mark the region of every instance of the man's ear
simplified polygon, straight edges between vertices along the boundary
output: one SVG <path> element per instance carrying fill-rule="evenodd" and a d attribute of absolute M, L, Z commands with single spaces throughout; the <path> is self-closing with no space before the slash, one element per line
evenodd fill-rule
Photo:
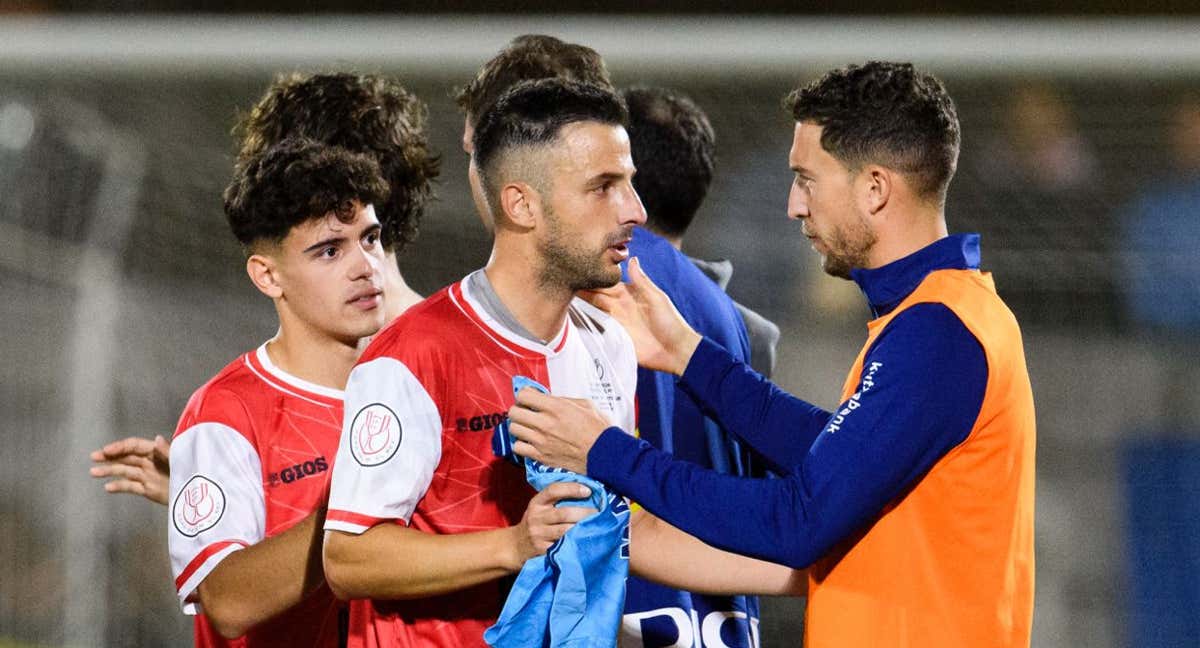
<path fill-rule="evenodd" d="M 897 179 L 893 170 L 877 165 L 867 165 L 860 175 L 860 199 L 868 213 L 875 214 L 884 209 L 892 198 L 892 193 L 896 188 Z"/>
<path fill-rule="evenodd" d="M 252 282 L 259 291 L 273 299 L 278 299 L 284 294 L 279 279 L 279 270 L 277 261 L 273 257 L 255 252 L 248 258 L 246 264 L 246 271 Z"/>
<path fill-rule="evenodd" d="M 529 184 L 524 182 L 513 182 L 502 187 L 499 197 L 500 206 L 508 220 L 518 227 L 528 229 L 534 228 L 541 214 L 541 197 L 538 191 Z"/>

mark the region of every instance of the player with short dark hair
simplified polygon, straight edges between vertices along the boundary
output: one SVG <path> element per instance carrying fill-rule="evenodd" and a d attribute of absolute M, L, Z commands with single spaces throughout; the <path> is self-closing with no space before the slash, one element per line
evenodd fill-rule
<path fill-rule="evenodd" d="M 809 122 L 821 127 L 820 146 L 853 173 L 870 164 L 884 164 L 904 174 L 917 197 L 935 205 L 944 206 L 947 188 L 956 170 L 961 137 L 956 108 L 940 80 L 933 76 L 916 71 L 911 64 L 872 63 L 865 66 L 850 66 L 790 93 L 783 103 L 797 122 Z"/>
<path fill-rule="evenodd" d="M 642 272 L 631 268 L 630 301 L 616 291 L 601 300 L 621 315 L 639 344 L 640 364 L 673 373 L 706 410 L 759 453 L 782 478 L 765 480 L 737 478 L 687 464 L 624 434 L 578 404 L 523 390 L 510 414 L 515 451 L 544 463 L 586 473 L 634 499 L 663 520 L 717 547 L 808 571 L 805 644 L 820 646 L 1029 646 L 1033 608 L 1034 562 L 1033 543 L 1036 427 L 1032 394 L 1018 322 L 996 292 L 992 276 L 979 270 L 979 236 L 974 234 L 949 235 L 944 213 L 945 191 L 958 159 L 959 127 L 954 105 L 940 81 L 906 63 L 873 62 L 833 70 L 789 97 L 796 123 L 788 163 L 795 175 L 789 194 L 788 216 L 799 221 L 830 275 L 852 277 L 866 295 L 874 315 L 864 347 L 847 374 L 838 410 L 829 412 L 786 394 L 690 328 Z M 632 533 L 631 561 L 639 561 L 639 528 Z"/>
<path fill-rule="evenodd" d="M 477 122 L 496 100 L 518 82 L 554 78 L 581 82 L 613 90 L 607 69 L 601 57 L 592 49 L 582 45 L 564 42 L 552 36 L 527 34 L 515 38 L 495 56 L 484 64 L 471 82 L 457 92 L 456 101 L 464 113 L 463 150 L 470 157 L 473 152 L 473 137 Z M 483 202 L 483 191 L 473 165 L 469 166 L 468 177 L 477 213 L 486 229 L 492 229 L 488 208 Z"/>
<path fill-rule="evenodd" d="M 623 125 L 625 108 L 615 93 L 593 86 L 550 79 L 518 84 L 484 115 L 475 134 L 475 151 L 495 224 L 493 252 L 485 268 L 442 290 L 404 314 L 371 342 L 347 384 L 347 410 L 331 487 L 324 556 L 327 579 L 341 598 L 372 598 L 350 622 L 352 646 L 484 646 L 483 631 L 496 621 L 508 592 L 504 577 L 518 572 L 527 559 L 545 552 L 570 525 L 594 511 L 577 507 L 553 508 L 555 500 L 586 497 L 586 486 L 554 483 L 534 497 L 522 469 L 492 454 L 492 429 L 513 401 L 512 378 L 518 375 L 532 378 L 560 395 L 590 399 L 607 420 L 633 429 L 636 368 L 631 341 L 618 323 L 574 296 L 577 290 L 616 284 L 632 229 L 645 218 L 631 181 L 634 170 Z M 543 520 L 542 533 L 528 527 L 531 517 Z"/>
<path fill-rule="evenodd" d="M 473 139 L 476 118 L 482 111 L 472 105 L 485 105 L 516 82 L 550 78 L 587 81 L 605 88 L 612 87 L 602 59 L 590 49 L 544 36 L 529 35 L 517 38 L 483 67 L 470 89 L 474 92 L 460 94 L 460 104 L 466 113 L 463 148 L 475 160 Z M 726 632 L 737 623 L 740 640 L 749 646 L 757 621 L 757 611 L 740 601 L 737 608 L 720 604 L 695 608 L 688 592 L 675 591 L 632 577 L 629 586 L 621 641 L 623 645 L 654 645 L 672 643 L 691 631 L 690 617 L 695 609 L 705 619 L 716 613 L 731 618 L 742 612 L 747 618 L 723 625 Z M 732 465 L 719 431 L 687 429 L 679 435 L 679 445 L 667 444 L 682 454 L 686 448 L 695 449 L 698 456 L 705 456 L 704 465 L 712 465 L 708 449 L 711 441 L 719 466 L 745 465 L 736 449 Z M 755 336 L 750 338 L 754 352 L 752 359 L 768 373 L 773 364 L 774 344 L 778 337 L 778 328 L 751 311 L 742 311 L 744 322 L 756 322 Z M 658 187 L 667 192 L 682 169 L 679 161 L 664 155 L 662 159 L 640 165 L 634 180 L 635 189 L 647 177 L 660 177 Z M 652 383 L 642 383 L 647 372 L 638 371 L 642 421 L 672 417 L 673 403 L 664 403 L 661 412 L 657 407 L 659 401 L 643 395 Z M 475 204 L 483 222 L 490 227 L 491 218 L 477 161 L 470 163 L 469 177 Z M 742 329 L 735 313 L 715 324 L 710 316 L 694 320 L 706 333 Z M 691 172 L 692 177 L 704 176 L 705 190 L 711 178 L 711 127 L 708 148 L 686 159 L 692 166 L 708 164 L 707 170 Z M 693 291 L 715 302 L 714 309 L 721 309 L 728 301 L 718 288 L 702 276 L 704 282 Z M 652 257 L 670 261 L 683 256 L 674 249 L 646 250 L 644 244 L 639 253 L 650 263 Z M 631 251 L 655 236 L 638 227 L 630 244 Z M 633 113 L 629 128 L 633 131 L 643 127 L 648 119 Z M 689 141 L 672 145 L 676 151 L 692 146 L 704 147 L 704 141 Z M 721 282 L 720 269 L 711 264 L 702 264 L 702 271 L 717 270 L 712 280 Z M 641 142 L 631 136 L 631 145 L 636 166 Z M 717 337 L 735 347 L 739 333 Z M 657 443 L 660 439 L 652 420 L 647 434 Z M 651 102 L 640 102 L 636 109 L 649 111 Z M 690 278 L 700 274 L 691 268 L 684 271 Z M 707 123 L 707 118 L 701 113 L 696 121 Z M 663 199 L 656 204 L 666 205 L 671 199 Z M 667 617 L 675 623 L 663 623 Z"/>
<path fill-rule="evenodd" d="M 372 158 L 307 140 L 289 139 L 243 161 L 225 193 L 225 213 L 231 229 L 247 254 L 246 270 L 254 286 L 273 301 L 279 318 L 279 333 L 258 348 L 236 359 L 194 393 L 182 415 L 170 451 L 169 548 L 178 596 L 186 612 L 197 614 L 195 637 L 197 646 L 339 645 L 339 605 L 325 585 L 320 567 L 320 532 L 329 466 L 336 452 L 342 408 L 342 387 L 359 353 L 360 339 L 374 334 L 385 323 L 381 267 L 386 263 L 372 204 L 386 200 L 388 188 Z"/>

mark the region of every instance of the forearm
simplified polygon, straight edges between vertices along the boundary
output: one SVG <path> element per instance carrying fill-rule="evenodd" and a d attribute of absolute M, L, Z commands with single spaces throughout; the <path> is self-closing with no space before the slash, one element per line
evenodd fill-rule
<path fill-rule="evenodd" d="M 219 633 L 227 638 L 241 636 L 252 627 L 297 604 L 325 581 L 321 567 L 320 536 L 324 515 L 319 510 L 284 532 L 229 555 L 206 577 L 197 590 L 204 613 Z"/>
<path fill-rule="evenodd" d="M 945 306 L 916 307 L 898 317 L 873 346 L 863 365 L 869 367 L 856 393 L 849 398 L 796 467 L 779 479 L 757 480 L 723 475 L 683 462 L 611 428 L 602 433 L 588 453 L 587 473 L 642 505 L 658 517 L 716 547 L 796 567 L 806 567 L 848 534 L 870 523 L 889 502 L 902 495 L 944 455 L 966 439 L 979 414 L 987 380 L 987 364 L 980 345 Z"/>
<path fill-rule="evenodd" d="M 469 533 L 442 535 L 427 533 L 396 524 L 384 523 L 375 526 L 359 535 L 335 531 L 327 531 L 324 553 L 324 565 L 326 576 L 334 593 L 340 598 L 408 599 L 420 598 L 453 592 L 519 571 L 527 557 L 520 552 L 516 527 Z"/>
<path fill-rule="evenodd" d="M 704 339 L 691 355 L 679 384 L 708 416 L 719 422 L 723 428 L 748 444 L 779 473 L 789 472 L 801 463 L 812 443 L 828 421 L 831 413 L 788 394 L 746 365 L 733 358 L 727 351 L 711 340 Z"/>
<path fill-rule="evenodd" d="M 633 514 L 631 525 L 630 569 L 636 575 L 673 588 L 703 594 L 726 595 L 780 595 L 803 596 L 807 590 L 807 575 L 805 571 L 720 550 L 708 545 L 644 511 Z"/>
<path fill-rule="evenodd" d="M 681 530 L 717 548 L 797 568 L 807 567 L 832 544 L 825 520 L 816 518 L 807 510 L 811 503 L 794 474 L 778 479 L 752 479 L 721 474 L 673 457 L 611 427 L 601 435 L 589 453 L 587 473 L 637 502 L 649 512 Z"/>

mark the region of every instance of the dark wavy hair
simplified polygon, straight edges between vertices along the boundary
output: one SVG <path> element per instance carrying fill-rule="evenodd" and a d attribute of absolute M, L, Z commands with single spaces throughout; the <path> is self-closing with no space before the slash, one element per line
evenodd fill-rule
<path fill-rule="evenodd" d="M 821 78 L 789 94 L 783 103 L 797 121 L 812 122 L 823 127 L 821 143 L 825 150 L 851 169 L 859 169 L 863 164 L 875 163 L 900 171 L 913 180 L 914 189 L 921 197 L 943 203 L 949 183 L 955 173 L 960 145 L 960 128 L 955 106 L 940 80 L 929 74 L 917 71 L 910 63 L 872 61 L 860 66 L 853 65 L 830 71 Z"/>
<path fill-rule="evenodd" d="M 305 138 L 289 138 L 239 163 L 231 182 L 224 192 L 224 211 L 232 232 L 247 251 L 260 242 L 280 243 L 297 224 L 333 213 L 344 223 L 354 219 L 353 200 L 365 204 L 383 204 L 390 189 L 381 174 L 379 164 L 370 156 L 327 145 Z"/>
<path fill-rule="evenodd" d="M 430 200 L 434 198 L 433 182 L 440 172 L 440 159 L 430 148 L 426 135 L 427 107 L 419 99 L 394 80 L 382 76 L 345 73 L 311 74 L 295 73 L 279 77 L 251 110 L 233 129 L 239 145 L 238 165 L 287 138 L 302 137 L 370 156 L 376 160 L 390 188 L 390 199 L 375 206 L 382 228 L 382 242 L 387 249 L 399 252 L 417 237 L 420 221 Z"/>
<path fill-rule="evenodd" d="M 546 146 L 556 141 L 563 127 L 576 122 L 591 121 L 607 124 L 624 126 L 628 120 L 628 112 L 622 99 L 613 91 L 604 87 L 555 78 L 519 82 L 501 96 L 480 120 L 473 137 L 474 159 L 488 194 L 494 196 L 497 188 L 495 184 L 496 162 L 504 152 L 518 148 Z"/>
<path fill-rule="evenodd" d="M 549 78 L 557 78 L 587 83 L 611 89 L 613 88 L 605 63 L 596 51 L 586 46 L 565 42 L 552 36 L 527 34 L 515 38 L 493 58 L 484 64 L 472 81 L 458 90 L 455 100 L 473 126 L 477 127 L 481 117 L 506 91 L 518 82 Z"/>
<path fill-rule="evenodd" d="M 647 214 L 647 226 L 668 236 L 683 236 L 705 198 L 713 177 L 716 136 L 707 116 L 690 98 L 670 89 L 654 87 L 634 87 L 621 93 L 629 109 L 629 134 L 633 161 L 639 172 L 633 178 L 634 187 L 641 198 Z"/>

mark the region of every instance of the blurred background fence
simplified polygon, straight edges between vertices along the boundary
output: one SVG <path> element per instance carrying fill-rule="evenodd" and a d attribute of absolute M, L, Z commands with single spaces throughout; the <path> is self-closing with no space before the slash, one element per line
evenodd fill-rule
<path fill-rule="evenodd" d="M 191 628 L 176 606 L 165 549 L 165 510 L 138 499 L 108 496 L 87 475 L 87 451 L 117 437 L 169 434 L 189 394 L 232 358 L 274 334 L 272 308 L 245 280 L 240 253 L 221 216 L 220 195 L 232 167 L 231 125 L 279 71 L 348 69 L 393 74 L 431 106 L 431 140 L 445 158 L 438 197 L 402 265 L 411 284 L 425 295 L 485 262 L 490 243 L 472 210 L 460 144 L 462 120 L 449 95 L 508 40 L 519 33 L 547 32 L 598 49 L 619 85 L 660 84 L 681 88 L 709 112 L 718 135 L 718 179 L 684 247 L 692 256 L 731 259 L 737 268 L 729 292 L 780 324 L 784 332 L 776 376 L 782 386 L 825 407 L 834 406 L 842 376 L 865 336 L 866 307 L 853 285 L 821 275 L 815 256 L 785 214 L 791 122 L 779 105 L 785 92 L 832 66 L 872 58 L 910 59 L 944 79 L 958 104 L 965 138 L 946 213 L 952 230 L 981 232 L 984 264 L 1022 323 L 1039 414 L 1035 647 L 1198 645 L 1200 633 L 1200 403 L 1194 335 L 1200 331 L 1200 22 L 1193 20 L 970 20 L 435 17 L 419 18 L 0 18 L 0 494 L 0 645 L 186 646 Z M 798 645 L 802 601 L 771 601 L 764 612 L 763 645 Z"/>

